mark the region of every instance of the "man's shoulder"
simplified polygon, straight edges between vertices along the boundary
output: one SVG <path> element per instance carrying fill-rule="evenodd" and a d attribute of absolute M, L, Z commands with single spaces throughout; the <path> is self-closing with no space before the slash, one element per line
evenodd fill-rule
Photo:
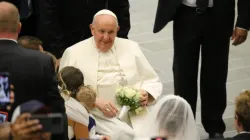
<path fill-rule="evenodd" d="M 127 49 L 140 49 L 140 48 L 137 42 L 136 42 L 132 40 L 122 38 L 116 37 L 115 44 L 116 45 L 120 47 L 125 47 Z"/>
<path fill-rule="evenodd" d="M 35 50 L 28 49 L 24 48 L 22 48 L 22 55 L 23 53 L 22 57 L 24 57 L 28 58 L 32 60 L 32 58 L 36 60 L 46 60 L 50 59 L 50 56 L 39 51 Z"/>
<path fill-rule="evenodd" d="M 76 51 L 85 47 L 85 48 L 90 46 L 90 45 L 92 41 L 92 37 L 89 38 L 84 40 L 83 40 L 71 46 L 66 49 L 68 51 Z"/>
<path fill-rule="evenodd" d="M 16 52 L 19 54 L 14 57 L 19 58 L 14 60 L 20 60 L 17 62 L 26 62 L 26 64 L 36 64 L 41 66 L 42 65 L 46 66 L 49 63 L 51 63 L 52 59 L 50 56 L 39 51 L 35 50 L 28 49 L 24 48 L 21 47 L 19 52 Z"/>
<path fill-rule="evenodd" d="M 138 43 L 132 40 L 128 39 L 127 39 L 116 37 L 116 40 L 114 40 L 118 43 L 123 43 L 133 45 L 137 45 Z"/>

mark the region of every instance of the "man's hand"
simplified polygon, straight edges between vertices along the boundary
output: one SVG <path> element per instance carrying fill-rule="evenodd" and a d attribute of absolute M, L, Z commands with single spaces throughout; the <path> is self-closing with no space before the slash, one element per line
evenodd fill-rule
<path fill-rule="evenodd" d="M 236 46 L 242 43 L 246 40 L 248 33 L 248 31 L 244 29 L 238 28 L 236 27 L 234 31 L 233 32 L 231 40 L 234 40 L 232 44 L 232 45 Z"/>
<path fill-rule="evenodd" d="M 102 136 L 102 139 L 100 140 L 110 140 L 110 137 L 108 136 Z"/>
<path fill-rule="evenodd" d="M 38 120 L 28 120 L 31 116 L 32 115 L 28 113 L 24 113 L 19 116 L 13 124 L 11 124 L 11 133 L 13 137 L 14 140 L 21 140 L 32 139 L 36 139 L 40 137 L 41 136 L 36 133 L 33 133 L 42 129 L 42 126 L 40 125 Z"/>
<path fill-rule="evenodd" d="M 112 103 L 108 101 L 102 100 L 104 99 L 97 98 L 96 101 L 96 106 L 99 110 L 103 112 L 103 113 L 106 117 L 111 118 L 116 116 L 118 112 L 118 110 L 113 103 Z"/>
<path fill-rule="evenodd" d="M 140 103 L 141 101 L 141 106 L 146 106 L 148 103 L 148 96 L 149 98 L 148 92 L 142 89 L 138 90 L 140 91 L 142 96 L 141 95 Z"/>

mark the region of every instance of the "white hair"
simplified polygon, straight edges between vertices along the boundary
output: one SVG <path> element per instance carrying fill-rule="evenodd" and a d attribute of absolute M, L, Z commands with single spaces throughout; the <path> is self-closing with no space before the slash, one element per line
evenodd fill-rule
<path fill-rule="evenodd" d="M 103 15 L 109 15 L 115 18 L 117 26 L 119 25 L 118 22 L 117 16 L 111 11 L 106 9 L 104 9 L 99 11 L 94 15 L 92 23 L 92 25 L 95 21 L 96 16 Z"/>

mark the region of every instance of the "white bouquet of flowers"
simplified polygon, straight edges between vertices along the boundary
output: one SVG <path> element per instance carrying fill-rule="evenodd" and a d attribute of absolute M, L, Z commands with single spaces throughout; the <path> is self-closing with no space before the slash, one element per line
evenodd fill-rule
<path fill-rule="evenodd" d="M 133 88 L 128 87 L 124 86 L 126 87 L 121 87 L 117 89 L 116 93 L 116 97 L 118 102 L 122 107 L 118 116 L 118 120 L 119 119 L 121 120 L 128 112 L 129 111 L 133 111 L 137 114 L 139 114 L 143 109 L 140 105 L 140 99 L 141 95 L 140 91 Z"/>

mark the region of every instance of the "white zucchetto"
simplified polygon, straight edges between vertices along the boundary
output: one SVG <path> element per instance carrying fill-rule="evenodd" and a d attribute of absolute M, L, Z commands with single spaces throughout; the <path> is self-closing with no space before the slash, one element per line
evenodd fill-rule
<path fill-rule="evenodd" d="M 94 15 L 94 18 L 99 15 L 110 15 L 114 17 L 116 19 L 117 19 L 116 15 L 111 11 L 106 9 L 102 9 L 104 10 L 101 10 Z"/>

